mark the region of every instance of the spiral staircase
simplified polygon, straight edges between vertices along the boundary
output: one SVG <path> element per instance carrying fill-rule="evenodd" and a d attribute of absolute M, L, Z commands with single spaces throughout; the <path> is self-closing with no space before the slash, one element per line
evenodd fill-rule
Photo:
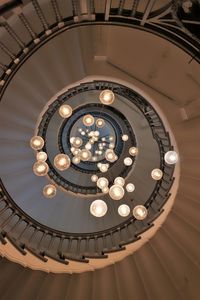
<path fill-rule="evenodd" d="M 34 299 L 91 299 L 184 300 L 198 300 L 200 291 L 200 232 L 199 203 L 200 157 L 200 70 L 199 65 L 200 1 L 138 0 L 16 0 L 0 2 L 0 99 L 0 177 L 0 300 Z M 173 146 L 178 150 L 180 161 L 176 168 L 165 171 L 170 180 L 160 193 L 160 197 L 147 221 L 135 227 L 129 219 L 121 225 L 114 211 L 114 203 L 107 223 L 92 220 L 80 212 L 89 206 L 86 199 L 79 200 L 80 194 L 89 193 L 82 188 L 66 196 L 60 191 L 57 199 L 47 200 L 41 199 L 41 190 L 47 179 L 36 178 L 32 172 L 34 156 L 29 146 L 29 141 L 37 127 L 42 135 L 45 130 L 45 117 L 52 105 L 64 95 L 70 97 L 87 90 L 88 86 L 93 86 L 97 89 L 106 84 L 116 91 L 120 90 L 122 99 L 124 86 L 141 96 L 143 104 L 146 98 L 159 117 L 146 106 L 146 115 L 152 126 L 163 126 L 167 130 L 162 132 L 162 140 L 170 139 L 170 143 L 164 145 L 169 151 Z M 141 138 L 148 159 L 144 160 L 141 169 L 150 168 L 153 155 L 149 152 L 148 139 Z M 138 132 L 147 132 L 147 123 L 141 117 L 138 122 Z M 121 102 L 117 108 L 128 118 L 130 108 Z M 148 184 L 141 180 L 140 189 L 148 189 Z M 53 128 L 49 134 L 49 140 L 53 140 Z M 83 104 L 81 98 L 77 100 L 78 105 Z M 139 111 L 134 117 L 139 119 Z M 73 169 L 68 177 L 73 177 Z"/>

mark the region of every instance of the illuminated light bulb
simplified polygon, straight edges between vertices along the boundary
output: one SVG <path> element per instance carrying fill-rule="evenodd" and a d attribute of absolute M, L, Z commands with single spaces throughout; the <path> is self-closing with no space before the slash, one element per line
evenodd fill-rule
<path fill-rule="evenodd" d="M 86 149 L 82 149 L 80 153 L 80 157 L 82 161 L 88 161 L 91 157 L 92 155 L 90 151 Z"/>
<path fill-rule="evenodd" d="M 72 162 L 75 164 L 79 164 L 81 160 L 80 161 L 80 157 L 76 156 L 75 156 L 72 158 Z"/>
<path fill-rule="evenodd" d="M 80 154 L 81 150 L 79 149 L 75 149 L 73 152 L 74 155 L 76 156 Z"/>
<path fill-rule="evenodd" d="M 142 220 L 146 218 L 147 216 L 147 212 L 148 214 L 146 207 L 142 205 L 138 205 L 134 207 L 133 212 L 133 216 L 138 220 Z"/>
<path fill-rule="evenodd" d="M 49 169 L 49 167 L 47 163 L 42 161 L 37 161 L 39 162 L 34 163 L 33 167 L 33 171 L 36 176 L 44 176 L 48 173 Z"/>
<path fill-rule="evenodd" d="M 94 123 L 94 117 L 92 115 L 88 114 L 89 115 L 85 115 L 83 118 L 83 124 L 86 126 L 92 126 Z"/>
<path fill-rule="evenodd" d="M 83 131 L 81 133 L 82 136 L 85 136 L 86 133 Z"/>
<path fill-rule="evenodd" d="M 97 157 L 95 156 L 93 156 L 92 159 L 92 161 L 97 161 Z"/>
<path fill-rule="evenodd" d="M 102 200 L 96 200 L 92 202 L 90 206 L 90 212 L 93 216 L 98 217 L 102 217 L 106 214 L 107 210 L 107 204 Z"/>
<path fill-rule="evenodd" d="M 133 162 L 131 158 L 130 157 L 126 157 L 124 160 L 124 165 L 129 166 L 131 166 Z"/>
<path fill-rule="evenodd" d="M 111 105 L 114 101 L 115 97 L 114 93 L 110 90 L 103 90 L 100 94 L 99 98 L 101 103 L 103 103 L 105 105 Z"/>
<path fill-rule="evenodd" d="M 178 160 L 178 156 L 177 152 L 173 151 L 169 151 L 165 153 L 164 158 L 165 162 L 168 164 L 175 164 Z"/>
<path fill-rule="evenodd" d="M 68 155 L 64 154 L 59 154 L 55 156 L 54 161 L 54 165 L 58 170 L 63 171 L 69 168 L 70 166 L 70 157 L 69 159 Z"/>
<path fill-rule="evenodd" d="M 71 147 L 70 149 L 73 154 L 75 153 L 73 152 L 77 149 L 75 147 Z"/>
<path fill-rule="evenodd" d="M 109 182 L 108 182 L 107 178 L 103 177 L 100 177 L 97 181 L 97 186 L 101 189 L 102 189 L 108 186 Z"/>
<path fill-rule="evenodd" d="M 84 129 L 80 128 L 77 130 L 81 133 L 83 130 Z"/>
<path fill-rule="evenodd" d="M 106 138 L 104 137 L 101 138 L 102 141 L 106 141 Z"/>
<path fill-rule="evenodd" d="M 93 182 L 97 182 L 98 178 L 98 176 L 96 175 L 92 175 L 91 178 L 92 183 Z"/>
<path fill-rule="evenodd" d="M 99 119 L 96 120 L 96 126 L 100 128 L 104 127 L 105 125 L 105 121 L 104 120 L 99 118 Z"/>
<path fill-rule="evenodd" d="M 47 198 L 53 198 L 56 194 L 56 187 L 53 185 L 49 184 L 45 186 L 44 185 L 43 191 L 43 195 Z"/>
<path fill-rule="evenodd" d="M 72 114 L 72 110 L 71 106 L 65 104 L 63 105 L 59 108 L 59 113 L 62 118 L 69 118 Z"/>
<path fill-rule="evenodd" d="M 109 189 L 109 194 L 112 199 L 115 200 L 121 200 L 123 198 L 124 194 L 124 190 L 122 186 L 118 185 L 114 184 L 116 185 L 111 186 L 110 191 Z"/>
<path fill-rule="evenodd" d="M 109 187 L 104 187 L 102 190 L 103 193 L 106 194 L 109 192 Z"/>
<path fill-rule="evenodd" d="M 158 169 L 153 169 L 151 173 L 151 177 L 155 180 L 160 180 L 162 178 L 163 174 L 162 170 Z"/>
<path fill-rule="evenodd" d="M 107 149 L 105 153 L 105 157 L 107 161 L 112 162 L 114 162 L 116 160 L 116 156 L 113 150 L 109 149 Z"/>
<path fill-rule="evenodd" d="M 99 168 L 102 173 L 104 173 L 108 171 L 109 165 L 107 164 L 101 164 Z"/>
<path fill-rule="evenodd" d="M 130 213 L 130 207 L 128 205 L 124 204 L 120 205 L 118 208 L 118 212 L 120 216 L 125 217 L 129 215 Z"/>
<path fill-rule="evenodd" d="M 82 139 L 80 137 L 76 137 L 73 141 L 72 143 L 74 147 L 75 147 L 79 148 L 83 143 Z"/>
<path fill-rule="evenodd" d="M 128 135 L 124 134 L 123 136 L 122 134 L 122 140 L 124 141 L 128 141 L 129 138 Z"/>
<path fill-rule="evenodd" d="M 114 143 L 110 143 L 109 145 L 109 149 L 114 149 L 115 148 L 115 144 Z"/>
<path fill-rule="evenodd" d="M 129 154 L 132 156 L 136 156 L 138 153 L 138 148 L 136 147 L 133 147 L 129 148 Z"/>
<path fill-rule="evenodd" d="M 129 182 L 126 186 L 126 191 L 128 192 L 132 192 L 136 189 L 135 188 L 134 184 L 130 183 Z"/>
<path fill-rule="evenodd" d="M 70 140 L 70 142 L 72 145 L 75 139 L 75 137 L 71 137 Z"/>
<path fill-rule="evenodd" d="M 85 145 L 85 149 L 90 150 L 91 150 L 92 146 L 90 143 L 88 143 Z"/>
<path fill-rule="evenodd" d="M 44 145 L 44 141 L 42 137 L 40 136 L 33 136 L 30 141 L 30 145 L 32 149 L 36 150 L 40 150 L 42 149 Z"/>
<path fill-rule="evenodd" d="M 116 177 L 114 181 L 114 184 L 117 185 L 124 186 L 125 182 L 124 178 L 120 177 Z"/>
<path fill-rule="evenodd" d="M 37 153 L 36 156 L 37 161 L 46 161 L 47 160 L 47 156 L 46 152 L 41 151 Z"/>
<path fill-rule="evenodd" d="M 113 135 L 112 137 L 111 135 L 109 138 L 109 141 L 113 141 L 114 139 Z"/>
<path fill-rule="evenodd" d="M 99 131 L 95 131 L 94 134 L 94 136 L 98 137 L 100 135 Z"/>

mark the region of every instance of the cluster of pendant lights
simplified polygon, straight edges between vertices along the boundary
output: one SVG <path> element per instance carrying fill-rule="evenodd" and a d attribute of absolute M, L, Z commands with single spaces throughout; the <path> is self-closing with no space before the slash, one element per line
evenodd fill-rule
<path fill-rule="evenodd" d="M 116 161 L 118 158 L 114 151 L 113 136 L 108 137 L 108 147 L 104 138 L 99 139 L 99 130 L 93 131 L 89 128 L 95 123 L 97 128 L 103 128 L 107 123 L 101 118 L 95 119 L 92 115 L 88 114 L 83 117 L 82 122 L 86 126 L 87 130 L 79 129 L 80 134 L 85 136 L 89 139 L 82 149 L 80 148 L 83 144 L 83 140 L 79 137 L 74 137 L 70 138 L 71 147 L 71 151 L 73 155 L 72 161 L 74 164 L 78 164 L 82 161 L 86 161 L 90 160 L 95 162 L 98 158 L 99 155 L 103 155 L 102 159 L 106 159 L 107 161 L 112 163 Z M 125 179 L 121 177 L 116 177 L 112 185 L 109 188 L 109 183 L 107 177 L 99 177 L 96 175 L 91 175 L 91 181 L 94 182 L 103 194 L 109 194 L 111 199 L 117 201 L 122 200 L 126 192 L 131 193 L 136 189 L 133 183 L 125 183 Z M 44 146 L 44 141 L 42 137 L 38 136 L 33 136 L 30 142 L 31 148 L 37 151 L 36 156 L 36 161 L 33 166 L 34 173 L 38 176 L 43 176 L 48 175 L 49 167 L 46 161 L 47 159 L 47 154 L 41 150 Z M 99 199 L 92 202 L 90 206 L 90 213 L 96 217 L 103 217 L 107 211 L 107 205 L 103 200 Z M 71 161 L 68 155 L 59 153 L 54 157 L 54 165 L 58 170 L 63 171 L 67 170 L 70 167 Z M 115 96 L 111 90 L 103 90 L 100 94 L 99 98 L 102 104 L 106 105 L 110 105 L 114 102 Z M 145 206 L 141 205 L 138 205 L 133 208 L 133 216 L 138 220 L 142 220 L 146 218 L 147 214 L 147 210 Z M 163 158 L 168 165 L 175 164 L 178 160 L 178 154 L 174 151 L 168 151 Z M 56 186 L 52 184 L 47 184 L 43 189 L 43 195 L 47 198 L 53 198 L 56 194 Z M 124 158 L 124 165 L 130 166 L 134 163 L 131 157 L 138 156 L 138 148 L 134 147 L 129 147 L 129 157 Z M 62 118 L 69 118 L 73 112 L 72 108 L 68 105 L 64 104 L 59 108 L 59 113 Z M 130 214 L 130 206 L 123 204 L 118 207 L 119 216 L 126 217 Z M 162 169 L 157 168 L 152 170 L 151 175 L 152 179 L 156 180 L 156 181 L 161 179 L 163 175 Z M 103 164 L 98 162 L 97 166 L 102 173 L 107 172 L 109 167 L 109 163 Z M 92 148 L 95 143 L 98 143 L 99 150 L 92 155 Z M 124 134 L 121 139 L 125 142 L 129 139 L 128 135 Z"/>

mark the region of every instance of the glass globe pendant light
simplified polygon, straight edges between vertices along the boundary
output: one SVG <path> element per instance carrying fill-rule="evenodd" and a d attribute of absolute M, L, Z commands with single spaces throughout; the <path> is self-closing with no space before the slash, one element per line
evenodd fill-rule
<path fill-rule="evenodd" d="M 158 169 L 153 169 L 151 173 L 151 177 L 155 180 L 160 180 L 162 178 L 163 174 L 162 170 Z"/>
<path fill-rule="evenodd" d="M 102 104 L 107 105 L 111 105 L 114 101 L 115 97 L 114 93 L 110 90 L 103 90 L 100 94 L 99 99 Z"/>
<path fill-rule="evenodd" d="M 129 166 L 131 166 L 133 162 L 133 161 L 130 157 L 126 157 L 124 160 L 124 165 Z"/>
<path fill-rule="evenodd" d="M 105 126 L 105 121 L 102 119 L 100 118 L 96 120 L 96 126 L 99 128 L 101 128 Z"/>
<path fill-rule="evenodd" d="M 67 170 L 70 166 L 70 157 L 69 159 L 68 155 L 64 154 L 59 154 L 55 156 L 54 160 L 54 164 L 57 169 L 61 171 Z"/>
<path fill-rule="evenodd" d="M 92 202 L 90 206 L 90 212 L 93 216 L 98 217 L 102 217 L 106 214 L 107 210 L 107 204 L 102 200 L 96 200 Z"/>
<path fill-rule="evenodd" d="M 124 178 L 120 177 L 116 177 L 114 181 L 114 184 L 117 185 L 124 186 L 125 182 Z"/>
<path fill-rule="evenodd" d="M 129 215 L 130 213 L 130 207 L 128 206 L 129 205 L 123 204 L 119 206 L 118 211 L 118 212 L 120 216 L 125 217 Z"/>
<path fill-rule="evenodd" d="M 122 140 L 124 141 L 128 141 L 129 137 L 129 136 L 125 134 L 123 135 L 122 136 Z"/>
<path fill-rule="evenodd" d="M 47 156 L 46 152 L 40 151 L 41 152 L 37 152 L 36 157 L 37 161 L 46 161 L 47 160 Z"/>
<path fill-rule="evenodd" d="M 124 190 L 122 186 L 115 184 L 110 188 L 109 193 L 110 197 L 114 200 L 121 200 L 123 198 L 124 194 Z"/>
<path fill-rule="evenodd" d="M 42 149 L 44 145 L 44 141 L 42 137 L 40 136 L 33 136 L 30 141 L 30 145 L 32 149 L 36 150 L 40 150 Z"/>
<path fill-rule="evenodd" d="M 135 156 L 138 155 L 138 148 L 136 147 L 133 147 L 129 148 L 129 153 L 131 156 Z"/>
<path fill-rule="evenodd" d="M 109 182 L 108 182 L 107 178 L 103 177 L 100 177 L 97 181 L 97 186 L 101 189 L 106 188 L 104 187 L 108 187 Z"/>
<path fill-rule="evenodd" d="M 133 212 L 133 216 L 138 220 L 142 220 L 146 218 L 147 216 L 147 210 L 145 206 L 141 205 L 138 205 L 134 207 Z"/>
<path fill-rule="evenodd" d="M 177 152 L 173 151 L 169 151 L 165 153 L 164 158 L 165 162 L 168 164 L 173 164 L 177 163 L 178 159 L 178 155 Z"/>
<path fill-rule="evenodd" d="M 75 156 L 72 158 L 72 162 L 76 165 L 79 164 L 81 160 L 79 156 Z"/>
<path fill-rule="evenodd" d="M 92 175 L 91 178 L 92 183 L 93 182 L 97 182 L 98 178 L 98 176 L 96 175 Z"/>
<path fill-rule="evenodd" d="M 43 195 L 47 198 L 53 198 L 56 194 L 56 187 L 54 185 L 50 184 L 46 185 L 43 189 Z"/>
<path fill-rule="evenodd" d="M 129 182 L 126 186 L 126 191 L 128 192 L 132 192 L 136 189 L 135 188 L 134 184 L 130 183 Z"/>
<path fill-rule="evenodd" d="M 81 138 L 79 137 L 75 137 L 73 140 L 72 145 L 77 148 L 80 148 L 78 147 L 82 146 L 83 142 Z"/>
<path fill-rule="evenodd" d="M 36 176 L 44 176 L 48 173 L 49 169 L 49 167 L 47 163 L 43 161 L 38 161 L 34 163 L 33 167 L 33 171 Z"/>
<path fill-rule="evenodd" d="M 107 149 L 105 153 L 105 159 L 110 162 L 115 162 L 116 160 L 116 156 L 113 150 L 111 149 Z"/>
<path fill-rule="evenodd" d="M 86 126 L 92 126 L 94 123 L 94 117 L 92 115 L 88 114 L 84 116 L 83 119 L 83 124 Z"/>
<path fill-rule="evenodd" d="M 71 106 L 65 104 L 61 106 L 60 105 L 59 112 L 60 116 L 63 118 L 69 118 L 72 114 L 72 110 Z"/>
<path fill-rule="evenodd" d="M 90 159 L 92 155 L 90 151 L 86 149 L 82 149 L 80 153 L 80 158 L 82 161 L 86 161 L 90 160 Z"/>

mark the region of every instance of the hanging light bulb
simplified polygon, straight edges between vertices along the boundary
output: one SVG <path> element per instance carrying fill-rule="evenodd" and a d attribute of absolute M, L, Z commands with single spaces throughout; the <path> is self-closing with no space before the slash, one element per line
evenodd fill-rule
<path fill-rule="evenodd" d="M 72 114 L 72 110 L 71 106 L 65 104 L 61 106 L 60 105 L 59 112 L 60 116 L 64 118 L 69 118 Z"/>
<path fill-rule="evenodd" d="M 96 200 L 92 202 L 90 206 L 90 212 L 93 216 L 98 217 L 102 217 L 106 214 L 107 210 L 107 204 L 102 200 Z"/>
<path fill-rule="evenodd" d="M 86 126 L 92 126 L 94 123 L 94 117 L 92 115 L 88 114 L 89 115 L 85 115 L 83 118 L 83 124 Z"/>
<path fill-rule="evenodd" d="M 116 177 L 114 181 L 114 184 L 117 185 L 124 186 L 125 182 L 124 178 L 120 177 Z"/>
<path fill-rule="evenodd" d="M 107 178 L 103 177 L 100 177 L 97 181 L 97 186 L 101 189 L 102 189 L 108 186 L 109 182 L 108 182 Z"/>
<path fill-rule="evenodd" d="M 37 152 L 36 157 L 37 161 L 46 161 L 47 160 L 47 156 L 46 152 L 40 151 L 41 152 Z"/>
<path fill-rule="evenodd" d="M 128 141 L 129 138 L 128 135 L 124 134 L 123 136 L 122 134 L 122 140 L 124 141 Z"/>
<path fill-rule="evenodd" d="M 69 168 L 70 166 L 70 157 L 69 159 L 68 155 L 64 154 L 59 154 L 55 156 L 54 160 L 54 164 L 57 169 L 61 171 L 63 171 Z"/>
<path fill-rule="evenodd" d="M 125 217 L 129 215 L 130 211 L 130 207 L 128 205 L 124 204 L 123 204 L 119 206 L 118 211 L 118 212 L 120 216 Z"/>
<path fill-rule="evenodd" d="M 40 150 L 42 149 L 44 145 L 44 141 L 42 137 L 40 136 L 33 136 L 30 141 L 30 145 L 32 149 L 36 150 Z"/>
<path fill-rule="evenodd" d="M 133 216 L 138 220 L 142 220 L 146 218 L 147 216 L 147 210 L 145 206 L 141 205 L 138 205 L 134 207 L 133 212 Z"/>
<path fill-rule="evenodd" d="M 129 148 L 129 153 L 131 156 L 135 156 L 138 155 L 138 148 L 136 147 L 133 147 Z"/>
<path fill-rule="evenodd" d="M 135 188 L 134 184 L 130 183 L 129 182 L 126 186 L 126 191 L 128 192 L 132 192 L 136 189 Z"/>
<path fill-rule="evenodd" d="M 34 163 L 33 167 L 33 171 L 36 176 L 45 176 L 48 172 L 49 171 L 49 167 L 47 163 L 42 161 L 38 161 Z"/>
<path fill-rule="evenodd" d="M 75 155 L 72 159 L 72 162 L 77 165 L 78 164 L 79 164 L 81 160 L 80 161 L 80 157 L 76 156 Z"/>
<path fill-rule="evenodd" d="M 130 157 L 126 157 L 124 160 L 124 165 L 129 166 L 131 166 L 133 162 L 131 158 Z"/>
<path fill-rule="evenodd" d="M 153 169 L 151 173 L 151 177 L 155 180 L 160 180 L 162 178 L 163 174 L 162 170 L 158 169 Z"/>
<path fill-rule="evenodd" d="M 114 93 L 110 90 L 103 90 L 100 94 L 99 98 L 101 103 L 105 105 L 111 105 L 114 101 L 115 97 Z"/>
<path fill-rule="evenodd" d="M 98 178 L 98 176 L 96 175 L 92 175 L 91 178 L 92 183 L 93 182 L 97 182 Z"/>
<path fill-rule="evenodd" d="M 53 198 L 56 194 L 56 187 L 54 185 L 50 184 L 49 184 L 45 186 L 44 185 L 43 191 L 43 195 L 47 198 Z"/>
<path fill-rule="evenodd" d="M 165 153 L 164 159 L 167 164 L 175 164 L 178 160 L 178 156 L 177 152 L 173 151 L 169 151 Z"/>
<path fill-rule="evenodd" d="M 111 186 L 110 191 L 109 189 L 109 194 L 112 199 L 115 200 L 121 200 L 123 198 L 124 194 L 124 190 L 122 186 L 118 185 L 114 184 L 116 185 Z"/>
<path fill-rule="evenodd" d="M 90 159 L 92 155 L 90 151 L 86 149 L 82 149 L 80 153 L 80 157 L 82 161 L 86 161 L 90 160 Z"/>
<path fill-rule="evenodd" d="M 99 118 L 99 119 L 96 120 L 96 126 L 99 128 L 101 128 L 105 126 L 105 121 L 104 120 Z"/>

